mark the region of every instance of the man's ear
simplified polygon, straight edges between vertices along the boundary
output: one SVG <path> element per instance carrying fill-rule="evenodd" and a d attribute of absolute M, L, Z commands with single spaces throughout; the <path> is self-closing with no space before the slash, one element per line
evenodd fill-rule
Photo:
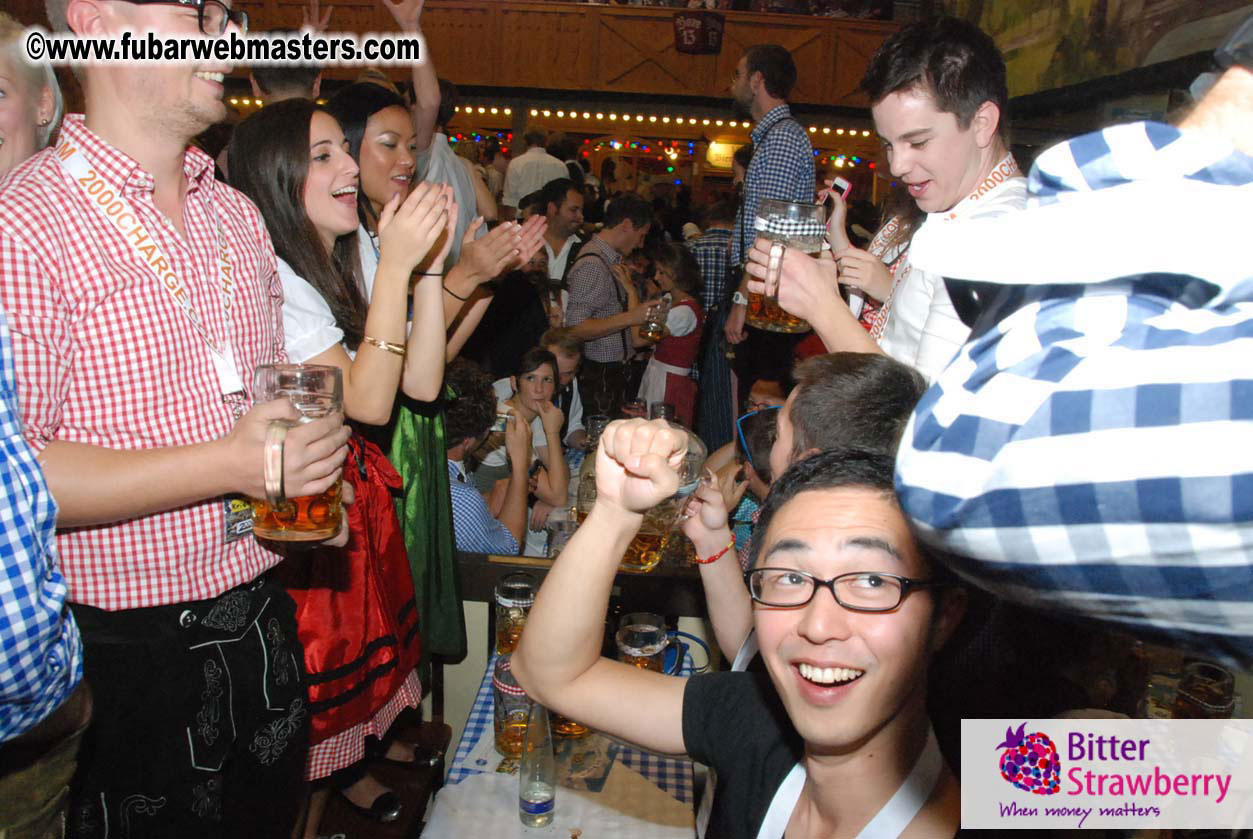
<path fill-rule="evenodd" d="M 312 99 L 317 100 L 320 94 L 321 88 L 322 75 L 320 72 L 314 80 L 312 87 Z"/>
<path fill-rule="evenodd" d="M 69 0 L 66 10 L 66 19 L 68 28 L 73 32 L 79 35 L 95 35 L 103 33 L 107 29 L 105 15 L 107 14 L 106 9 L 98 0 Z"/>
<path fill-rule="evenodd" d="M 944 646 L 961 623 L 966 611 L 968 600 L 968 595 L 965 589 L 959 586 L 951 586 L 936 590 L 936 612 L 933 618 L 933 630 L 931 634 L 931 652 L 936 652 Z"/>
<path fill-rule="evenodd" d="M 981 148 L 986 148 L 992 144 L 998 135 L 998 131 L 1002 115 L 999 106 L 991 100 L 987 100 L 977 109 L 970 125 L 975 133 L 976 144 Z"/>

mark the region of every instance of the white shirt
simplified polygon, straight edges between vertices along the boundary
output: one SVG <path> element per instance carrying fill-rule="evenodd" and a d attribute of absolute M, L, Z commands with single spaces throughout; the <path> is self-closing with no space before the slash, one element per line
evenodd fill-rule
<path fill-rule="evenodd" d="M 331 309 L 320 293 L 309 283 L 297 274 L 283 259 L 277 258 L 277 267 L 284 294 L 282 309 L 284 332 L 284 346 L 291 363 L 304 363 L 343 341 L 344 333 L 337 325 Z"/>
<path fill-rule="evenodd" d="M 667 316 L 665 327 L 673 337 L 683 337 L 689 335 L 696 329 L 698 321 L 696 314 L 690 306 L 675 306 L 670 309 Z"/>
<path fill-rule="evenodd" d="M 548 259 L 549 279 L 555 282 L 562 280 L 574 243 L 578 239 L 577 235 L 571 235 L 564 243 L 559 251 L 554 252 L 546 238 L 543 243 Z"/>
<path fill-rule="evenodd" d="M 917 369 L 929 382 L 949 363 L 968 338 L 970 330 L 960 319 L 949 297 L 942 275 L 923 271 L 905 263 L 897 271 L 904 271 L 906 276 L 898 278 L 880 344 L 887 356 Z M 1026 202 L 1026 179 L 1020 176 L 1009 178 L 984 194 L 969 196 L 948 212 L 929 213 L 920 230 L 941 226 L 954 219 L 992 218 L 1022 209 Z"/>
<path fill-rule="evenodd" d="M 529 149 L 524 153 L 511 160 L 506 173 L 501 203 L 506 206 L 517 208 L 522 198 L 540 189 L 553 179 L 569 177 L 569 172 L 563 162 L 547 153 L 543 148 L 537 146 Z"/>

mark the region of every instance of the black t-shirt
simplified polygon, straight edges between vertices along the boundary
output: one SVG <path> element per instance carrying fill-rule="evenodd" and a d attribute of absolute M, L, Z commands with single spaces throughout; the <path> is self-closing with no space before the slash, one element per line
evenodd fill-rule
<path fill-rule="evenodd" d="M 767 674 L 758 672 L 723 672 L 693 676 L 685 687 L 683 707 L 683 735 L 686 752 L 693 758 L 717 771 L 714 804 L 706 839 L 752 839 L 756 837 L 773 796 L 789 772 L 803 755 L 803 740 L 794 729 Z"/>

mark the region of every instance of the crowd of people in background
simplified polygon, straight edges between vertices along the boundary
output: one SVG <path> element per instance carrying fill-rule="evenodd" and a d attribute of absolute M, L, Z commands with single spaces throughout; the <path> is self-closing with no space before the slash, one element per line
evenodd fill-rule
<path fill-rule="evenodd" d="M 716 770 L 700 829 L 712 837 L 854 835 L 870 824 L 895 836 L 954 835 L 958 826 L 957 719 L 1025 713 L 1019 706 L 979 707 L 952 685 L 995 684 L 1031 655 L 1003 627 L 1029 625 L 1040 607 L 1246 660 L 1253 628 L 1245 618 L 1253 515 L 1243 463 L 1247 378 L 1234 358 L 1247 340 L 1250 97 L 1247 43 L 1218 54 L 1224 70 L 1179 125 L 1126 125 L 1049 150 L 1026 178 L 1010 150 L 1005 62 L 991 38 L 965 21 L 945 17 L 902 27 L 874 53 L 862 84 L 896 189 L 884 209 L 843 203 L 788 104 L 799 70 L 783 46 L 753 45 L 739 59 L 729 94 L 755 126 L 735 158 L 735 193 L 644 195 L 616 187 L 612 165 L 594 174 L 573 138 L 530 126 L 511 155 L 493 137 L 474 147 L 448 138 L 457 93 L 428 60 L 413 67 L 406 91 L 380 72 L 340 87 L 322 106 L 319 68 L 256 68 L 250 82 L 263 105 L 208 154 L 193 144 L 227 116 L 216 69 L 190 66 L 85 65 L 85 114 L 65 114 L 54 73 L 16 57 L 21 24 L 0 13 L 0 412 L 6 510 L 0 528 L 0 835 L 128 835 L 314 837 L 331 794 L 382 823 L 400 817 L 401 799 L 367 771 L 367 756 L 413 765 L 423 754 L 391 734 L 395 719 L 421 702 L 430 661 L 465 656 L 455 552 L 544 555 L 547 523 L 570 515 L 579 463 L 597 456 L 597 502 L 544 581 L 513 665 L 526 692 L 565 715 L 663 753 L 688 753 Z M 617 564 L 647 509 L 676 492 L 688 427 L 712 452 L 682 527 L 694 547 L 716 640 L 731 670 L 684 680 L 599 660 L 601 629 Z M 297 419 L 289 402 L 254 399 L 253 369 L 278 362 L 330 365 L 343 379 L 343 411 L 286 429 L 279 468 L 287 496 L 318 495 L 343 481 L 344 521 L 334 537 L 303 552 L 251 537 L 245 498 L 264 498 L 273 424 Z M 54 29 L 222 34 L 243 21 L 225 6 L 47 0 Z M 816 257 L 758 237 L 754 221 L 764 200 L 829 203 L 825 249 Z M 1203 212 L 1231 250 L 1168 253 L 1136 243 Z M 813 325 L 809 338 L 750 326 L 746 296 L 771 289 L 783 309 Z M 752 10 L 876 15 L 884 3 L 752 1 Z M 1081 242 L 1117 210 L 1120 228 L 1076 262 L 1040 243 Z M 420 34 L 424 0 L 384 0 L 401 31 Z M 1152 210 L 1165 171 L 1178 215 Z M 729 9 L 734 3 L 696 1 L 640 4 Z M 670 423 L 642 418 L 660 403 Z"/>

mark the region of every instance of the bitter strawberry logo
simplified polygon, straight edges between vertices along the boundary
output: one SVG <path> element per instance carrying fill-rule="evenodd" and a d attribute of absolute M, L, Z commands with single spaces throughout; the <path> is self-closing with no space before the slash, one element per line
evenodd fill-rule
<path fill-rule="evenodd" d="M 1003 778 L 1019 789 L 1040 795 L 1052 795 L 1058 793 L 1060 784 L 1060 763 L 1056 746 L 1046 734 L 1039 731 L 1024 735 L 1026 725 L 1025 721 L 1016 731 L 1011 727 L 1006 730 L 1005 740 L 995 748 L 1004 749 L 1000 758 L 1000 771 Z"/>

